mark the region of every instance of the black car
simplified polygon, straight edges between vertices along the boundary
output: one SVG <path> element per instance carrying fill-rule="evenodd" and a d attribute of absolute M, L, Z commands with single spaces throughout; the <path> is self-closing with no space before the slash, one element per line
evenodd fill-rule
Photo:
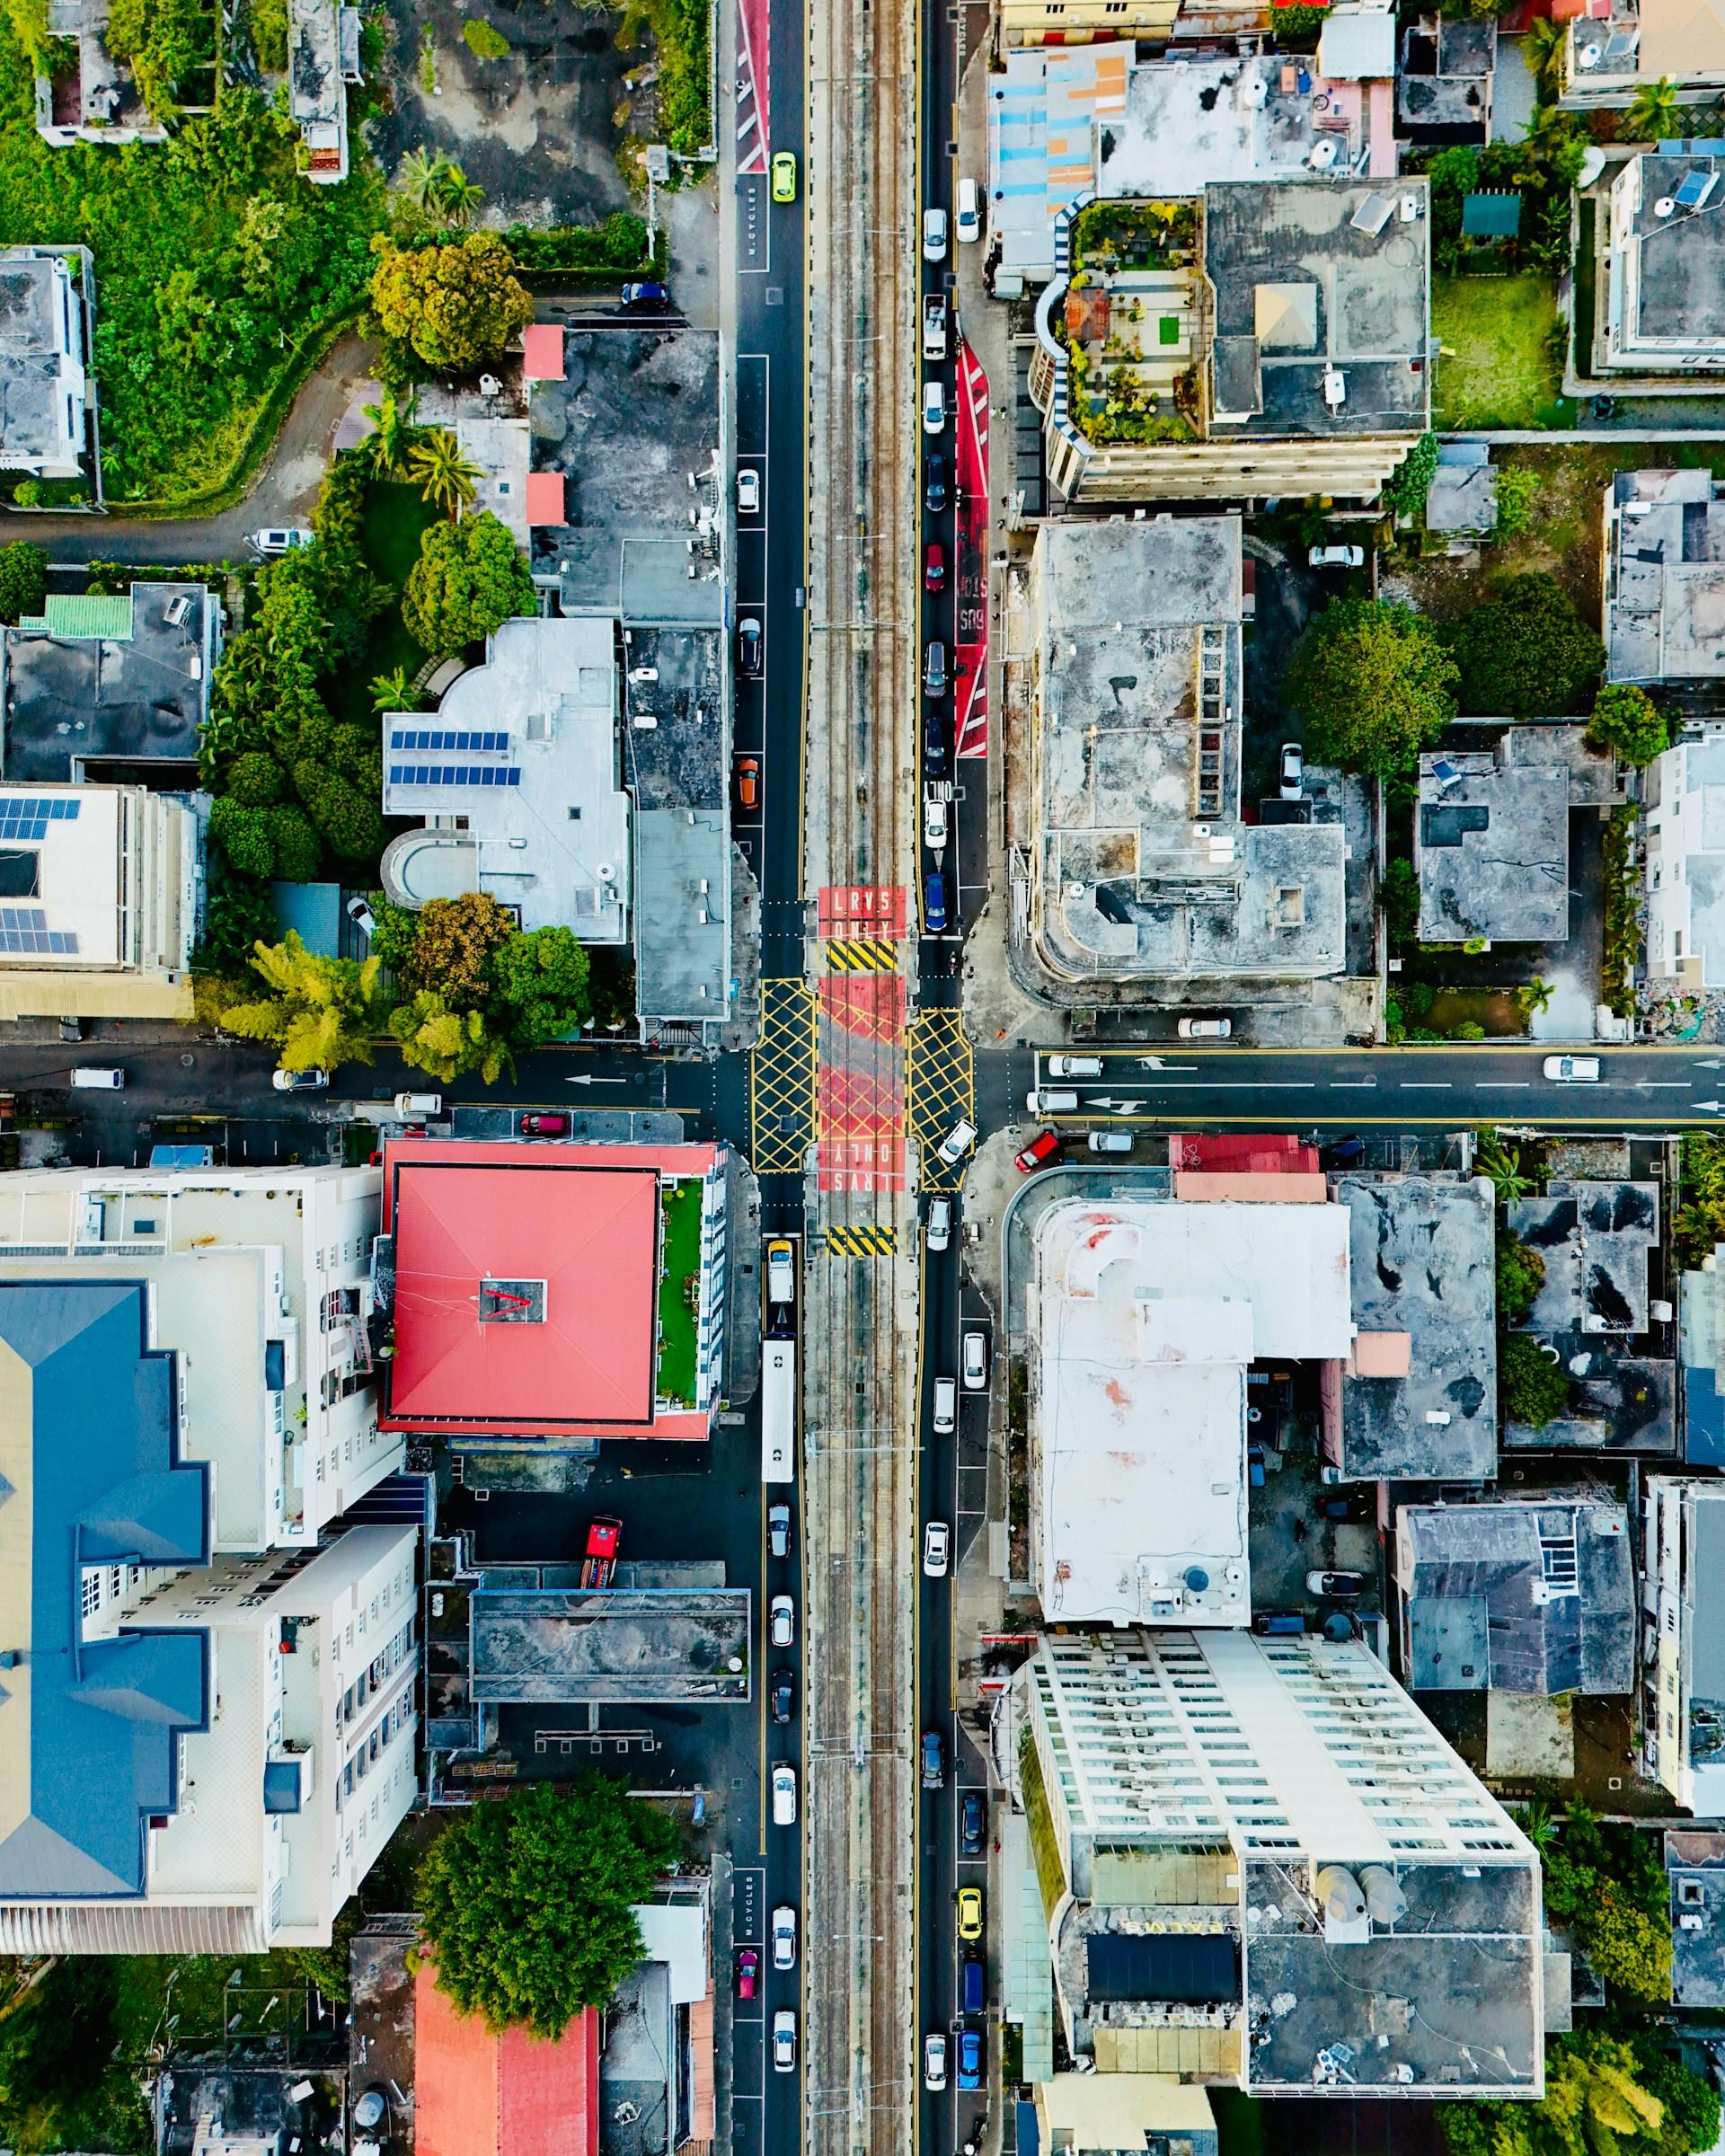
<path fill-rule="evenodd" d="M 929 514 L 937 514 L 945 508 L 948 498 L 947 482 L 943 454 L 933 452 L 925 458 L 925 506 Z"/>
<path fill-rule="evenodd" d="M 737 635 L 738 661 L 740 672 L 746 678 L 758 678 L 762 671 L 762 634 L 760 621 L 754 617 L 745 617 L 739 622 Z"/>
<path fill-rule="evenodd" d="M 773 1721 L 777 1724 L 788 1724 L 793 1717 L 795 1691 L 793 1672 L 788 1666 L 773 1672 L 770 1692 L 770 1710 Z"/>
<path fill-rule="evenodd" d="M 961 1803 L 960 1823 L 960 1854 L 966 1857 L 976 1857 L 982 1853 L 986 1826 L 986 1805 L 981 1792 L 973 1790 L 966 1793 Z"/>
<path fill-rule="evenodd" d="M 939 713 L 931 711 L 925 715 L 924 742 L 924 759 L 925 773 L 931 776 L 941 776 L 947 768 L 948 751 L 943 722 Z"/>

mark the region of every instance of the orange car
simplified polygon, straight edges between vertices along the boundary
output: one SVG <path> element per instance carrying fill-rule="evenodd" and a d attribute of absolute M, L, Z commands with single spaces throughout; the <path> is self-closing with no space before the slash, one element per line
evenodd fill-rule
<path fill-rule="evenodd" d="M 752 756 L 742 756 L 736 761 L 734 783 L 737 807 L 741 811 L 752 810 L 758 805 L 760 764 L 758 758 Z"/>

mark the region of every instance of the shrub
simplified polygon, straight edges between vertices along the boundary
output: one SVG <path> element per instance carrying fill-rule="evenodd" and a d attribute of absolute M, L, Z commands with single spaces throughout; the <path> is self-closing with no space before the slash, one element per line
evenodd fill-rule
<path fill-rule="evenodd" d="M 1499 1352 L 1499 1380 L 1504 1421 L 1542 1428 L 1568 1409 L 1570 1388 L 1569 1374 L 1561 1365 L 1552 1361 L 1531 1335 L 1511 1331 L 1500 1341 Z"/>
<path fill-rule="evenodd" d="M 1420 437 L 1402 464 L 1392 473 L 1383 488 L 1383 502 L 1393 513 L 1417 515 L 1422 513 L 1438 463 L 1438 443 L 1436 435 L 1429 432 Z M 1322 11 L 1278 11 L 1278 16 L 1286 12 L 1310 12 L 1319 16 L 1320 27 Z"/>
<path fill-rule="evenodd" d="M 285 788 L 285 775 L 275 757 L 262 751 L 248 751 L 234 759 L 226 775 L 226 792 L 229 800 L 251 807 L 268 807 L 279 801 Z"/>
<path fill-rule="evenodd" d="M 1541 571 L 1509 579 L 1494 599 L 1450 627 L 1446 636 L 1459 670 L 1459 703 L 1464 713 L 1518 718 L 1559 717 L 1568 714 L 1582 689 L 1604 669 L 1605 651 L 1598 636 L 1580 621 L 1567 594 L 1555 579 Z"/>
<path fill-rule="evenodd" d="M 289 803 L 262 812 L 268 817 L 276 854 L 276 874 L 284 880 L 304 882 L 317 881 L 323 867 L 323 844 L 318 833 L 301 808 Z"/>
<path fill-rule="evenodd" d="M 368 895 L 375 924 L 369 941 L 369 954 L 377 957 L 385 967 L 397 973 L 411 950 L 418 932 L 419 914 L 388 901 L 379 890 Z"/>
<path fill-rule="evenodd" d="M 1496 517 L 1492 538 L 1501 541 L 1518 535 L 1526 529 L 1531 518 L 1533 508 L 1544 482 L 1540 473 L 1529 467 L 1501 467 L 1498 473 Z"/>
<path fill-rule="evenodd" d="M 243 968 L 257 941 L 274 941 L 280 933 L 270 895 L 264 881 L 229 873 L 211 897 L 207 907 L 202 941 L 191 957 L 193 971 L 233 973 Z"/>
<path fill-rule="evenodd" d="M 597 226 L 510 227 L 505 236 L 520 270 L 530 271 L 579 270 L 632 271 L 646 266 L 650 259 L 648 231 L 644 220 L 632 211 L 617 211 Z"/>
<path fill-rule="evenodd" d="M 242 875 L 267 879 L 275 873 L 276 846 L 269 810 L 221 797 L 212 803 L 208 832 L 233 868 Z"/>
<path fill-rule="evenodd" d="M 1397 998 L 1407 1019 L 1416 1023 L 1422 1021 L 1428 1017 L 1436 1000 L 1438 991 L 1433 984 L 1423 980 L 1405 976 L 1397 986 Z"/>
<path fill-rule="evenodd" d="M 1486 1038 L 1484 1026 L 1476 1021 L 1464 1020 L 1453 1026 L 1451 1038 L 1460 1040 L 1482 1040 Z"/>
<path fill-rule="evenodd" d="M 1307 629 L 1287 678 L 1288 699 L 1307 720 L 1306 746 L 1316 760 L 1384 777 L 1411 768 L 1420 749 L 1435 740 L 1455 713 L 1455 665 L 1424 619 L 1408 608 L 1380 601 L 1343 599 L 1331 603 Z"/>
<path fill-rule="evenodd" d="M 1517 1326 L 1533 1308 L 1545 1277 L 1545 1264 L 1542 1254 L 1512 1233 L 1499 1233 L 1495 1259 L 1498 1321 L 1506 1327 Z"/>
<path fill-rule="evenodd" d="M 1638 767 L 1650 764 L 1669 745 L 1667 719 L 1645 691 L 1635 684 L 1606 684 L 1597 694 L 1586 736 L 1590 746 L 1614 754 L 1624 763 Z"/>
<path fill-rule="evenodd" d="M 1613 1884 L 1603 1883 L 1586 1924 L 1586 1953 L 1597 1975 L 1608 1985 L 1644 2001 L 1669 2003 L 1672 1942 L 1669 1918 L 1663 1910 L 1657 1919 L 1634 1905 Z"/>
<path fill-rule="evenodd" d="M 476 57 L 484 59 L 497 59 L 507 56 L 511 49 L 509 40 L 491 23 L 480 19 L 468 18 L 463 22 L 461 33 L 464 43 Z"/>
<path fill-rule="evenodd" d="M 1632 973 L 1641 950 L 1638 883 L 1633 871 L 1633 848 L 1636 811 L 1632 805 L 1622 802 L 1613 808 L 1602 847 L 1605 902 L 1601 992 L 1607 1007 L 1618 1017 L 1630 1018 L 1636 1009 Z"/>
<path fill-rule="evenodd" d="M 1401 947 L 1411 942 L 1417 937 L 1420 908 L 1419 877 L 1411 861 L 1402 855 L 1388 860 L 1379 889 L 1378 903 L 1385 919 L 1387 935 L 1392 946 Z M 1402 983 L 1403 991 L 1411 984 Z"/>
<path fill-rule="evenodd" d="M 428 653 L 444 657 L 485 639 L 512 615 L 535 614 L 538 602 L 528 568 L 506 527 L 488 512 L 455 524 L 440 523 L 429 527 L 422 536 L 420 558 L 410 573 L 401 607 L 408 632 Z"/>
<path fill-rule="evenodd" d="M 46 550 L 30 542 L 17 541 L 0 547 L 0 619 L 15 625 L 22 614 L 40 614 L 45 603 L 47 559 Z"/>

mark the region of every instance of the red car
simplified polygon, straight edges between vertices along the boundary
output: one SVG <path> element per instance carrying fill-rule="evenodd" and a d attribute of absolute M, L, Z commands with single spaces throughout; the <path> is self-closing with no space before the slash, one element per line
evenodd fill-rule
<path fill-rule="evenodd" d="M 759 760 L 752 755 L 739 758 L 735 765 L 734 782 L 737 807 L 743 811 L 753 810 L 758 804 L 760 766 Z"/>
<path fill-rule="evenodd" d="M 751 2000 L 755 1997 L 759 1960 L 757 1950 L 748 1946 L 739 1949 L 736 1956 L 736 1976 L 737 1996 L 742 2000 Z"/>
<path fill-rule="evenodd" d="M 562 1136 L 566 1135 L 570 1127 L 568 1116 L 561 1113 L 530 1113 L 521 1115 L 520 1127 L 523 1134 L 544 1136 Z"/>
<path fill-rule="evenodd" d="M 926 546 L 924 577 L 925 589 L 933 593 L 943 587 L 945 572 L 942 546 L 939 543 L 932 543 Z"/>
<path fill-rule="evenodd" d="M 1016 1155 L 1016 1166 L 1023 1172 L 1031 1172 L 1058 1156 L 1062 1141 L 1053 1130 L 1045 1130 Z"/>

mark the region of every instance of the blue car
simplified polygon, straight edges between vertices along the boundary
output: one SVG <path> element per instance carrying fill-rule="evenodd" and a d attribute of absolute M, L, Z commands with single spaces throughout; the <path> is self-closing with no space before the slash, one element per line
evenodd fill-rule
<path fill-rule="evenodd" d="M 983 2056 L 983 2040 L 980 2031 L 968 2028 L 960 2030 L 958 2044 L 957 2087 L 960 2090 L 975 2090 L 982 2087 Z"/>
<path fill-rule="evenodd" d="M 931 871 L 926 875 L 924 886 L 924 932 L 933 934 L 944 932 L 948 924 L 946 885 L 944 875 L 939 871 Z"/>

